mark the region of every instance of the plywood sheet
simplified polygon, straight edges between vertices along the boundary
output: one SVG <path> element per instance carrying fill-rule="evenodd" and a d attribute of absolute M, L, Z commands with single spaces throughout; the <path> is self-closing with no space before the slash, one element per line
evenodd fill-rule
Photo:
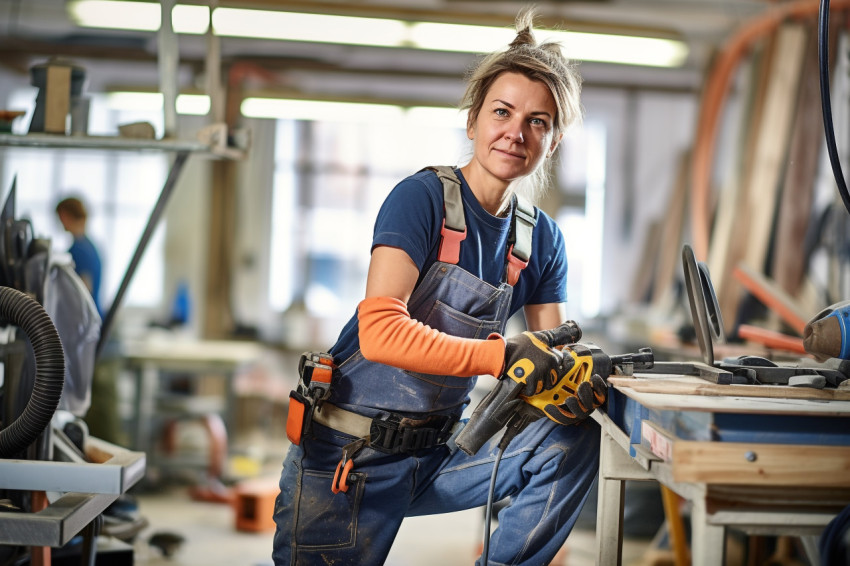
<path fill-rule="evenodd" d="M 722 396 L 747 397 L 771 399 L 832 400 L 850 401 L 850 389 L 818 389 L 772 385 L 719 385 L 695 376 L 671 376 L 650 379 L 627 377 L 609 377 L 608 382 L 618 388 L 626 388 L 638 392 L 655 393 L 671 395 L 688 395 L 718 397 Z"/>

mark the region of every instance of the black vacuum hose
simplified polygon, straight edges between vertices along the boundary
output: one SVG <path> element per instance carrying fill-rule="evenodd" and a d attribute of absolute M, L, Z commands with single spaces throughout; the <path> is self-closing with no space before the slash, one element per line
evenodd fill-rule
<path fill-rule="evenodd" d="M 6 428 L 0 431 L 0 458 L 11 458 L 33 443 L 49 424 L 58 405 L 64 385 L 65 371 L 64 351 L 57 331 L 51 319 L 39 303 L 20 291 L 7 287 L 0 287 L 0 320 L 5 321 L 21 328 L 29 338 L 35 355 L 36 373 L 31 397 L 20 416 Z"/>

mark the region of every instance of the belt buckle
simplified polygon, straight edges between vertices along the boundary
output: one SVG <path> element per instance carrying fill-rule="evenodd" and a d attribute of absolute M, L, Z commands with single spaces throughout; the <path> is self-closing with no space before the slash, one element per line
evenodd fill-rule
<path fill-rule="evenodd" d="M 412 452 L 444 443 L 450 438 L 455 419 L 447 416 L 441 417 L 445 420 L 439 428 L 432 425 L 433 417 L 420 421 L 418 426 L 411 426 L 407 424 L 405 419 L 397 415 L 391 415 L 385 419 L 377 418 L 373 419 L 370 428 L 370 446 L 375 449 L 389 453 Z"/>
<path fill-rule="evenodd" d="M 392 415 L 386 419 L 374 418 L 371 423 L 370 430 L 370 446 L 383 451 L 394 451 L 400 427 L 400 421 L 399 417 Z"/>

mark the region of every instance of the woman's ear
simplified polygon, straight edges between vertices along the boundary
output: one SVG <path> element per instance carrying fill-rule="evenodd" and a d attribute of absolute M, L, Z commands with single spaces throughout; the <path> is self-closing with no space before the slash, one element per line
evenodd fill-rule
<path fill-rule="evenodd" d="M 549 150 L 547 154 L 547 157 L 551 157 L 554 153 L 558 145 L 562 139 L 563 137 L 563 133 L 560 133 L 555 139 L 554 137 L 552 142 L 551 142 Z"/>

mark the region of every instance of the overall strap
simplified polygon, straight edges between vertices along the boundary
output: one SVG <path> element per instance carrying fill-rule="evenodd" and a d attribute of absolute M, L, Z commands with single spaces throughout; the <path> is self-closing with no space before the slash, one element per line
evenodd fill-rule
<path fill-rule="evenodd" d="M 432 166 L 426 168 L 435 172 L 443 185 L 445 215 L 441 229 L 441 239 L 437 261 L 453 264 L 457 264 L 459 260 L 460 244 L 467 236 L 467 229 L 463 207 L 460 182 L 452 167 L 444 166 Z"/>
<path fill-rule="evenodd" d="M 509 243 L 506 272 L 506 280 L 509 285 L 515 286 L 518 281 L 521 271 L 527 266 L 531 255 L 533 230 L 537 222 L 537 210 L 533 205 L 518 195 L 514 195 L 511 231 L 509 238 Z"/>
<path fill-rule="evenodd" d="M 457 264 L 459 260 L 460 244 L 467 236 L 467 232 L 461 192 L 461 183 L 451 166 L 432 166 L 425 168 L 435 172 L 443 185 L 445 215 L 441 229 L 441 239 L 437 261 L 453 264 Z M 522 197 L 514 195 L 512 203 L 512 217 L 507 258 L 506 279 L 509 285 L 515 286 L 523 269 L 528 265 L 532 249 L 532 234 L 537 222 L 537 209 Z"/>

